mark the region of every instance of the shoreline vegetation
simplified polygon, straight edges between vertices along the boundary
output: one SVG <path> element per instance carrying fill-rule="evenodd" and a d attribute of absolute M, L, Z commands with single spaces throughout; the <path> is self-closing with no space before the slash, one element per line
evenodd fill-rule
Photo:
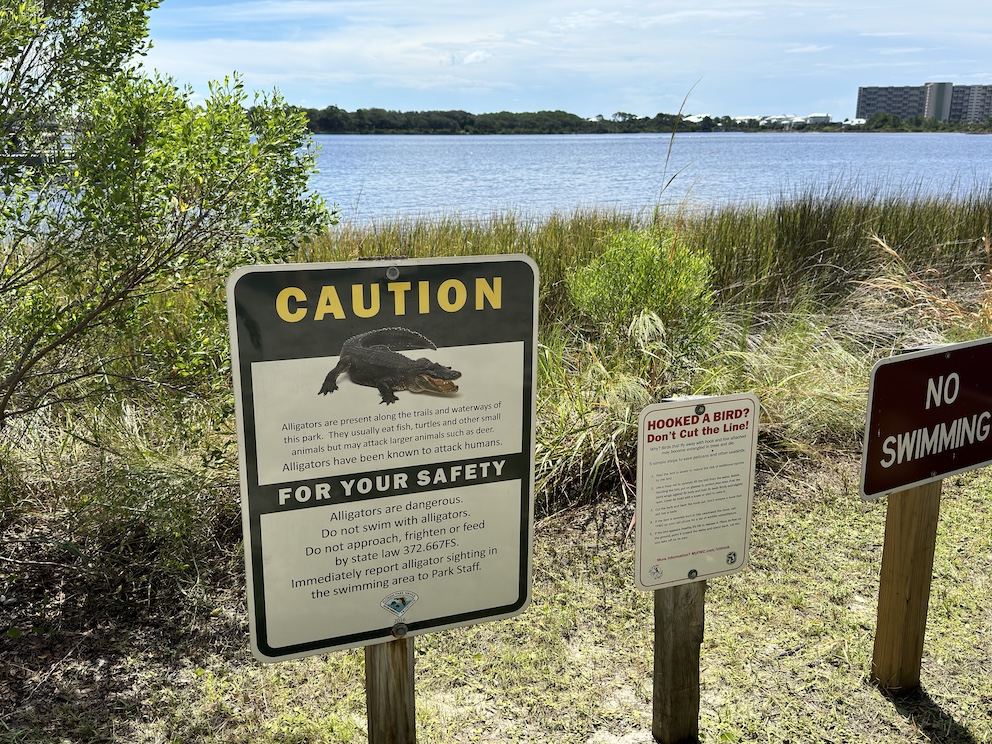
<path fill-rule="evenodd" d="M 913 346 L 985 337 L 992 333 L 992 192 L 965 197 L 871 196 L 826 189 L 759 206 L 734 206 L 689 213 L 666 208 L 643 214 L 587 210 L 533 221 L 506 214 L 483 219 L 398 220 L 335 226 L 282 261 L 344 261 L 367 257 L 527 253 L 541 271 L 534 602 L 516 618 L 416 638 L 418 740 L 424 742 L 550 741 L 583 744 L 650 741 L 652 597 L 633 588 L 631 526 L 638 412 L 663 397 L 753 391 L 762 403 L 750 566 L 740 573 L 708 582 L 700 726 L 703 742 L 843 742 L 977 744 L 992 741 L 992 540 L 986 518 L 992 508 L 992 477 L 982 470 L 945 481 L 920 692 L 890 699 L 869 682 L 885 505 L 858 499 L 859 461 L 870 368 L 876 360 Z M 121 394 L 71 401 L 10 422 L 0 442 L 0 738 L 2 744 L 367 742 L 361 648 L 264 667 L 248 651 L 237 456 L 222 275 L 178 291 L 147 295 L 130 323 L 92 353 L 128 361 L 137 381 L 167 358 L 166 375 Z"/>
<path fill-rule="evenodd" d="M 331 105 L 322 109 L 300 108 L 307 117 L 310 131 L 315 134 L 589 134 L 699 132 L 815 131 L 820 132 L 949 132 L 992 133 L 992 122 L 943 122 L 918 116 L 904 119 L 892 114 L 875 114 L 863 124 L 853 125 L 850 121 L 822 123 L 759 123 L 758 119 L 737 120 L 729 116 L 690 117 L 682 114 L 659 113 L 653 117 L 642 117 L 619 111 L 608 117 L 598 115 L 590 120 L 561 110 L 518 113 L 505 112 L 474 114 L 463 111 L 424 111 L 402 112 L 378 108 L 360 109 L 350 112 Z"/>

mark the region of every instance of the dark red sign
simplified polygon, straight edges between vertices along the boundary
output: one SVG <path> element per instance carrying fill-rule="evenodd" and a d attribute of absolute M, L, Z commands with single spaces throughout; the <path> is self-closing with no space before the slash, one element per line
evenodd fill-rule
<path fill-rule="evenodd" d="M 978 341 L 929 348 L 881 360 L 872 369 L 862 465 L 861 496 L 867 500 L 934 481 L 992 463 L 992 338 Z"/>

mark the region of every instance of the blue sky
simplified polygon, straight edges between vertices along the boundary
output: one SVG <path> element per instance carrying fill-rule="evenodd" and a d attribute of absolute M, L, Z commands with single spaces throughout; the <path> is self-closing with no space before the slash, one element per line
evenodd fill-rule
<path fill-rule="evenodd" d="M 203 94 L 207 83 L 237 71 L 251 90 L 279 90 L 290 103 L 317 108 L 334 105 L 347 110 L 376 107 L 402 111 L 459 109 L 472 112 L 563 110 L 586 117 L 624 112 L 642 116 L 677 112 L 686 96 L 685 114 L 735 115 L 828 113 L 836 119 L 854 116 L 858 85 L 919 85 L 929 81 L 992 85 L 992 19 L 987 0 L 873 2 L 869 0 L 797 0 L 788 3 L 759 0 L 596 0 L 433 0 L 425 3 L 408 0 L 165 0 L 151 15 L 150 32 L 153 47 L 144 64 Z"/>

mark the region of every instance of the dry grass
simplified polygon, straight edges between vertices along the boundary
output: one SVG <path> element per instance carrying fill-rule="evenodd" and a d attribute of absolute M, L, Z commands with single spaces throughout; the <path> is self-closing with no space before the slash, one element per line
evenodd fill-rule
<path fill-rule="evenodd" d="M 920 694 L 893 701 L 868 682 L 885 506 L 857 500 L 857 462 L 837 461 L 814 469 L 793 468 L 761 475 L 756 497 L 751 565 L 739 574 L 709 581 L 701 669 L 701 734 L 704 742 L 861 742 L 972 744 L 992 741 L 992 679 L 987 673 L 992 633 L 992 538 L 975 515 L 988 513 L 992 500 L 988 473 L 956 478 L 945 486 Z M 5 641 L 8 663 L 1 691 L 26 693 L 17 709 L 2 712 L 0 742 L 365 742 L 362 652 L 347 651 L 264 667 L 246 653 L 242 589 L 237 582 L 208 590 L 199 609 L 179 617 L 115 615 L 105 600 L 99 623 L 62 627 Z M 606 507 L 570 511 L 543 522 L 537 532 L 534 603 L 518 618 L 416 638 L 418 742 L 646 742 L 650 727 L 652 596 L 632 588 L 632 546 L 624 538 L 631 509 Z"/>
<path fill-rule="evenodd" d="M 872 237 L 887 258 L 887 262 L 881 276 L 868 280 L 866 284 L 887 298 L 902 313 L 915 319 L 918 323 L 950 329 L 957 340 L 967 340 L 992 335 L 992 240 L 986 235 L 980 239 L 984 252 L 984 266 L 973 267 L 973 280 L 968 283 L 971 291 L 962 292 L 962 281 L 956 281 L 938 266 L 915 268 L 896 250 L 890 246 L 879 236 Z"/>

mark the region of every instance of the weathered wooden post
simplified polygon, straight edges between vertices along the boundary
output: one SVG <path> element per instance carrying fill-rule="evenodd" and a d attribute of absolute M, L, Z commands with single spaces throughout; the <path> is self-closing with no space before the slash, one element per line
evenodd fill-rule
<path fill-rule="evenodd" d="M 880 578 L 877 621 L 872 670 L 872 681 L 896 694 L 919 687 L 933 565 L 942 481 L 928 484 L 889 495 Z"/>
<path fill-rule="evenodd" d="M 861 495 L 866 501 L 888 496 L 884 544 L 880 573 L 877 623 L 871 677 L 877 685 L 897 695 L 919 687 L 943 477 L 988 465 L 992 460 L 992 387 L 987 370 L 992 362 L 992 338 L 965 343 L 925 348 L 879 361 L 872 369 L 862 464 Z"/>
<path fill-rule="evenodd" d="M 695 582 L 654 591 L 654 675 L 652 733 L 656 740 L 665 744 L 693 744 L 699 740 L 700 670 L 700 648 L 703 641 L 706 581 Z"/>
<path fill-rule="evenodd" d="M 704 631 L 706 579 L 737 572 L 747 564 L 753 494 L 759 402 L 752 393 L 677 399 L 647 406 L 640 414 L 638 436 L 637 497 L 635 557 L 635 582 L 639 589 L 654 591 L 654 655 L 652 735 L 660 744 L 694 744 L 699 741 L 700 652 Z"/>
<path fill-rule="evenodd" d="M 365 647 L 365 667 L 369 744 L 416 744 L 415 716 L 414 649 L 414 639 L 405 637 L 389 642 Z"/>

